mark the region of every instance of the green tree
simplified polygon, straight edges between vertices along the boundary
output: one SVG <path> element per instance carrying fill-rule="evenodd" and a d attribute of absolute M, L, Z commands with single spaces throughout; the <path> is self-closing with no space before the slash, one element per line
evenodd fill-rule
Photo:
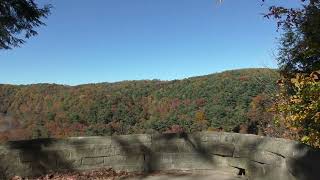
<path fill-rule="evenodd" d="M 35 28 L 40 26 L 45 25 L 41 18 L 45 18 L 49 15 L 50 11 L 51 5 L 46 5 L 40 9 L 34 0 L 1 0 L 0 3 L 0 49 L 10 49 L 13 47 L 18 47 L 26 41 L 24 40 L 36 35 L 37 35 Z"/>
<path fill-rule="evenodd" d="M 269 13 L 264 16 L 269 17 L 273 17 L 278 21 L 278 25 L 284 32 L 280 41 L 280 45 L 278 57 L 278 61 L 282 78 L 279 82 L 280 86 L 280 92 L 274 108 L 278 122 L 285 124 L 289 131 L 286 136 L 299 140 L 315 147 L 320 147 L 320 124 L 319 120 L 320 102 L 319 74 L 320 66 L 320 0 L 308 0 L 310 1 L 301 0 L 302 4 L 302 8 L 294 9 L 272 6 Z"/>
<path fill-rule="evenodd" d="M 284 32 L 280 41 L 280 45 L 278 57 L 277 59 L 278 61 L 281 73 L 284 77 L 289 79 L 293 77 L 298 73 L 305 73 L 309 74 L 320 69 L 320 0 L 311 0 L 309 1 L 301 0 L 302 4 L 302 8 L 295 9 L 282 7 L 272 6 L 269 8 L 270 12 L 264 16 L 268 18 L 273 18 L 277 20 L 278 25 Z"/>

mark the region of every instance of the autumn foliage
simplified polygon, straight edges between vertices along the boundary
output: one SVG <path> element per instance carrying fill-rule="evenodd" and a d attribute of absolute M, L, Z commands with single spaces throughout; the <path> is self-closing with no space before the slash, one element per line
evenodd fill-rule
<path fill-rule="evenodd" d="M 183 131 L 187 133 L 213 129 L 231 131 L 238 125 L 249 122 L 248 112 L 253 101 L 258 101 L 259 94 L 266 94 L 268 89 L 276 87 L 276 81 L 279 77 L 276 71 L 268 69 L 241 69 L 181 80 L 169 81 L 127 81 L 115 83 L 104 83 L 73 86 L 66 86 L 51 84 L 43 84 L 16 86 L 10 85 L 0 85 L 0 113 L 13 117 L 19 122 L 19 133 L 27 139 L 31 138 L 64 137 L 75 136 L 144 133 L 155 131 L 160 133 L 171 132 L 179 132 Z M 262 112 L 259 110 L 250 112 L 251 117 L 263 117 Z M 4 140 L 12 138 L 9 134 L 13 129 L 6 130 Z M 263 103 L 258 103 L 256 107 L 258 110 Z"/>
<path fill-rule="evenodd" d="M 304 74 L 297 74 L 296 77 L 291 79 L 291 85 L 289 90 L 281 80 L 279 84 L 281 88 L 278 96 L 279 100 L 274 109 L 278 112 L 278 119 L 284 121 L 286 126 L 291 133 L 291 137 L 299 140 L 305 143 L 315 147 L 320 147 L 320 84 L 319 77 L 320 71 L 314 72 L 308 75 Z M 286 91 L 292 91 L 289 93 Z"/>

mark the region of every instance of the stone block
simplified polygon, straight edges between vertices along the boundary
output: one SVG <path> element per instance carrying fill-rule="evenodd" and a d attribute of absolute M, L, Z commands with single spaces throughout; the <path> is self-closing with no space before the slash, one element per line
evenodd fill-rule
<path fill-rule="evenodd" d="M 210 154 L 217 155 L 232 157 L 234 153 L 235 149 L 235 146 L 233 144 L 229 143 L 225 143 L 209 142 L 205 142 L 203 145 Z"/>
<path fill-rule="evenodd" d="M 20 158 L 19 157 L 19 152 L 15 151 L 11 151 L 13 152 L 1 153 L 0 156 L 0 162 L 3 163 L 13 163 L 18 162 Z"/>
<path fill-rule="evenodd" d="M 234 157 L 237 158 L 246 158 L 249 160 L 255 161 L 259 163 L 266 164 L 271 164 L 275 165 L 280 164 L 285 160 L 283 156 L 267 151 L 263 150 L 251 149 L 236 149 L 234 153 Z"/>
<path fill-rule="evenodd" d="M 314 155 L 311 151 L 309 154 L 303 157 L 297 158 L 292 158 L 290 157 L 286 158 L 286 166 L 289 172 L 295 177 L 300 180 L 314 180 L 319 179 L 320 166 L 318 163 L 320 162 L 319 155 L 318 153 L 314 153 Z"/>
<path fill-rule="evenodd" d="M 140 146 L 149 147 L 151 143 L 151 136 L 149 135 L 141 134 L 137 134 L 135 135 L 131 135 L 113 136 L 111 138 L 111 145 L 116 147 L 121 146 Z"/>
<path fill-rule="evenodd" d="M 86 157 L 82 159 L 82 165 L 99 165 L 104 163 L 104 157 Z"/>
<path fill-rule="evenodd" d="M 202 142 L 219 142 L 217 143 L 221 142 L 221 133 L 219 132 L 203 132 L 198 135 L 202 138 L 200 138 Z"/>
<path fill-rule="evenodd" d="M 24 163 L 25 162 L 43 163 L 48 164 L 46 163 L 54 164 L 55 166 L 56 159 L 60 158 L 57 153 L 57 151 L 31 151 L 27 150 L 29 151 L 24 151 L 20 152 L 19 156 L 20 160 L 20 162 Z M 65 157 L 60 157 L 63 158 Z"/>
<path fill-rule="evenodd" d="M 83 146 L 79 147 L 74 147 L 71 149 L 70 150 L 70 159 L 81 159 L 83 157 L 96 157 L 95 153 L 94 155 L 95 150 L 94 146 L 92 146 L 86 147 Z"/>
<path fill-rule="evenodd" d="M 96 156 L 110 156 L 115 154 L 114 149 L 115 148 L 111 148 L 111 145 L 96 145 L 95 144 L 94 149 L 92 153 L 93 154 Z"/>
<path fill-rule="evenodd" d="M 65 139 L 65 140 L 68 145 L 75 146 L 80 146 L 97 145 L 110 145 L 112 142 L 112 138 L 109 136 L 105 136 L 97 137 L 99 136 L 94 137 L 90 136 L 92 137 L 73 137 Z"/>
<path fill-rule="evenodd" d="M 238 136 L 234 134 L 226 133 L 220 133 L 220 141 L 221 143 L 236 144 L 237 142 Z"/>
<path fill-rule="evenodd" d="M 117 155 L 118 156 L 114 156 L 104 157 L 104 165 L 136 165 L 138 164 L 143 165 L 144 163 L 144 156 L 142 155 L 127 156 Z"/>
<path fill-rule="evenodd" d="M 185 149 L 186 150 L 190 147 L 189 145 L 180 143 L 176 143 L 168 142 L 170 143 L 163 142 L 159 141 L 161 142 L 156 142 L 153 144 L 152 145 L 151 150 L 154 152 L 172 153 L 175 153 Z M 191 148 L 188 150 L 192 150 Z"/>
<path fill-rule="evenodd" d="M 61 159 L 58 159 L 57 162 L 57 169 L 61 170 L 76 169 L 80 169 L 81 167 L 81 159 L 69 159 L 65 160 Z"/>
<path fill-rule="evenodd" d="M 237 168 L 246 169 L 248 168 L 248 164 L 249 160 L 246 158 L 234 158 L 228 157 L 227 159 L 226 157 L 229 166 Z"/>
<path fill-rule="evenodd" d="M 17 164 L 16 164 L 8 169 L 10 172 L 10 174 L 8 174 L 12 177 L 13 176 L 32 176 L 34 174 L 32 170 L 32 165 L 29 163 L 19 163 Z"/>
<path fill-rule="evenodd" d="M 55 152 L 58 159 L 70 159 L 71 157 L 71 151 L 67 149 L 63 149 L 59 150 L 56 150 Z"/>

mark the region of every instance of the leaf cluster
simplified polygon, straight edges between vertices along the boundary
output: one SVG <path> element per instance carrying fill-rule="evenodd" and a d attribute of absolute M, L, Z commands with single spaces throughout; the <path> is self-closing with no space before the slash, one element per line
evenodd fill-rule
<path fill-rule="evenodd" d="M 293 78 L 291 80 L 291 86 L 294 93 L 288 94 L 287 91 L 286 84 L 280 83 L 280 89 L 279 98 L 278 102 L 274 108 L 278 115 L 285 123 L 287 128 L 291 131 L 295 133 L 301 141 L 315 147 L 320 147 L 320 79 L 320 71 L 309 74 L 298 74 Z"/>

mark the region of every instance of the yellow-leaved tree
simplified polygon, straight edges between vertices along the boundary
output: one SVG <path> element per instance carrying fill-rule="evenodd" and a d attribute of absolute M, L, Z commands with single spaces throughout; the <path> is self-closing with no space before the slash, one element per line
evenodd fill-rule
<path fill-rule="evenodd" d="M 319 82 L 320 75 L 320 71 L 316 71 L 308 75 L 304 74 L 296 74 L 296 77 L 292 78 L 289 90 L 287 86 L 282 80 L 279 84 L 280 86 L 280 91 L 278 95 L 278 101 L 275 105 L 274 109 L 277 113 L 277 120 L 283 121 L 285 125 L 288 129 L 292 138 L 299 140 L 311 146 L 319 148 L 320 146 L 320 80 Z"/>

